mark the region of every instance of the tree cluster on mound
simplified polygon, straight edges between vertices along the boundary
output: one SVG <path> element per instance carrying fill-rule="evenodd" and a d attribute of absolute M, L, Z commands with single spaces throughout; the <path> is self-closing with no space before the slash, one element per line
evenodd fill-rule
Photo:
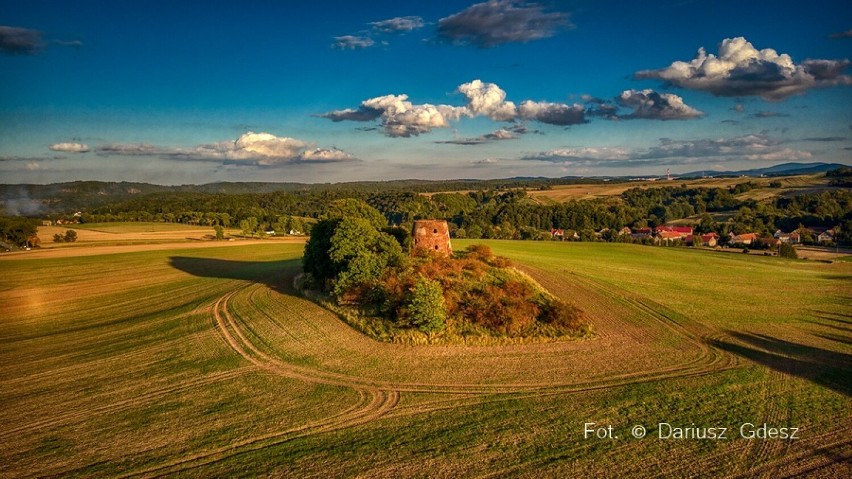
<path fill-rule="evenodd" d="M 529 337 L 579 336 L 588 334 L 590 327 L 581 310 L 553 297 L 532 279 L 512 267 L 509 260 L 493 255 L 489 247 L 477 244 L 452 257 L 440 257 L 427 252 L 410 255 L 406 253 L 409 236 L 406 230 L 386 227 L 383 216 L 363 202 L 346 200 L 338 205 L 344 215 L 320 221 L 314 228 L 303 258 L 306 287 L 328 292 L 340 306 L 356 312 L 367 323 L 355 325 L 376 338 L 394 340 L 418 332 L 429 337 L 464 338 L 474 336 Z"/>

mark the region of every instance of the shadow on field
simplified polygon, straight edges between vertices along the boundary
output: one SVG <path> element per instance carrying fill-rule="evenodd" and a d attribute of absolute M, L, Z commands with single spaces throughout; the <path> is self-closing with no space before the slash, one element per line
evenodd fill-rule
<path fill-rule="evenodd" d="M 241 280 L 264 284 L 277 291 L 289 294 L 293 294 L 292 277 L 301 270 L 301 259 L 296 259 L 264 262 L 236 261 L 206 258 L 176 256 L 169 258 L 169 264 L 179 270 L 199 277 Z"/>
<path fill-rule="evenodd" d="M 727 333 L 738 341 L 737 343 L 720 340 L 708 340 L 707 344 L 735 354 L 778 371 L 805 379 L 843 394 L 848 397 L 852 396 L 852 355 L 791 342 L 763 335 L 729 331 Z"/>

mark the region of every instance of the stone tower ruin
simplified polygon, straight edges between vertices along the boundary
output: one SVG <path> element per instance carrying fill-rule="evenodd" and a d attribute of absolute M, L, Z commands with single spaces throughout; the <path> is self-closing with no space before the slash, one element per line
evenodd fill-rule
<path fill-rule="evenodd" d="M 450 256 L 452 252 L 448 226 L 447 222 L 443 220 L 415 220 L 413 228 L 413 251 L 422 250 L 426 250 L 444 256 Z"/>

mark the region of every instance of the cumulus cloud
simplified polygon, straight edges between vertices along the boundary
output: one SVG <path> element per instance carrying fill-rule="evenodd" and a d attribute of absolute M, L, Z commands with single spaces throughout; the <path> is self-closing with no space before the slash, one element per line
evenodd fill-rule
<path fill-rule="evenodd" d="M 517 135 L 511 131 L 506 129 L 498 129 L 496 131 L 476 137 L 468 138 L 460 138 L 451 140 L 437 141 L 434 143 L 445 144 L 449 144 L 464 145 L 468 146 L 473 145 L 478 145 L 490 142 L 497 141 L 517 139 Z"/>
<path fill-rule="evenodd" d="M 304 151 L 297 157 L 299 161 L 304 162 L 327 163 L 345 162 L 355 160 L 355 158 L 350 154 L 336 148 L 327 149 L 321 148 L 317 148 Z"/>
<path fill-rule="evenodd" d="M 556 149 L 524 156 L 521 160 L 548 162 L 575 166 L 598 167 L 631 167 L 661 165 L 685 165 L 699 162 L 714 161 L 721 162 L 738 160 L 761 161 L 790 161 L 807 160 L 813 156 L 810 152 L 790 148 L 783 145 L 784 141 L 761 134 L 756 135 L 746 135 L 730 138 L 687 140 L 660 139 L 658 145 L 646 149 L 630 150 L 619 148 L 591 148 L 585 147 Z"/>
<path fill-rule="evenodd" d="M 742 36 L 723 40 L 719 48 L 718 56 L 706 53 L 703 47 L 699 49 L 694 59 L 688 62 L 678 61 L 663 69 L 639 71 L 633 75 L 638 79 L 657 79 L 678 87 L 706 91 L 717 96 L 757 96 L 769 101 L 781 101 L 793 95 L 801 94 L 812 88 L 852 84 L 852 77 L 841 73 L 850 65 L 848 60 L 807 60 L 797 66 L 788 54 L 780 54 L 770 48 L 758 50 Z"/>
<path fill-rule="evenodd" d="M 585 108 L 580 104 L 569 105 L 561 103 L 539 102 L 528 100 L 521 103 L 519 109 L 519 116 L 524 119 L 538 121 L 544 123 L 556 125 L 566 126 L 587 123 L 585 116 Z"/>
<path fill-rule="evenodd" d="M 368 121 L 379 119 L 386 135 L 394 137 L 408 137 L 426 133 L 436 128 L 447 128 L 450 121 L 457 121 L 463 117 L 473 117 L 482 116 L 497 121 L 533 120 L 543 123 L 564 126 L 586 123 L 584 106 L 577 104 L 571 105 L 559 103 L 524 101 L 519 108 L 514 102 L 506 101 L 506 92 L 495 84 L 481 81 L 477 79 L 459 86 L 456 91 L 464 95 L 468 101 L 465 106 L 414 104 L 410 101 L 408 95 L 386 95 L 362 101 L 360 107 L 332 111 L 317 116 L 337 122 L 346 120 L 353 121 Z M 517 124 L 504 129 L 521 135 L 529 131 L 524 125 Z"/>
<path fill-rule="evenodd" d="M 468 102 L 467 107 L 472 115 L 479 115 L 486 116 L 496 121 L 509 121 L 515 119 L 517 115 L 517 109 L 514 103 L 505 101 L 506 96 L 506 92 L 497 85 L 493 83 L 487 83 L 477 79 L 461 85 L 456 89 L 467 98 Z"/>
<path fill-rule="evenodd" d="M 408 100 L 408 94 L 395 95 L 391 94 L 364 100 L 358 109 L 349 109 L 332 111 L 318 116 L 337 122 L 346 120 L 353 121 L 369 121 L 381 118 L 383 130 L 387 136 L 396 137 L 410 137 L 429 132 L 435 128 L 444 128 L 449 127 L 449 121 L 457 121 L 461 116 L 469 114 L 465 107 L 457 107 L 448 105 L 414 104 Z"/>
<path fill-rule="evenodd" d="M 743 104 L 739 103 L 736 103 L 731 109 L 731 110 L 741 113 L 745 112 L 745 108 Z"/>
<path fill-rule="evenodd" d="M 475 4 L 462 11 L 442 19 L 438 20 L 438 39 L 455 44 L 471 44 L 484 48 L 511 42 L 526 42 L 551 37 L 559 30 L 573 27 L 568 20 L 568 14 L 561 12 L 546 12 L 542 5 L 535 3 L 526 3 L 513 0 L 491 0 L 487 2 Z"/>
<path fill-rule="evenodd" d="M 200 145 L 190 148 L 174 148 L 158 147 L 147 143 L 131 144 L 112 143 L 96 147 L 95 151 L 103 155 L 134 156 L 156 156 L 164 158 L 182 160 L 224 162 L 230 164 L 242 164 L 260 166 L 277 166 L 298 163 L 327 163 L 357 161 L 353 156 L 339 149 L 313 148 L 308 142 L 288 137 L 280 137 L 267 133 L 247 132 L 234 141 L 223 141 Z"/>
<path fill-rule="evenodd" d="M 623 92 L 616 100 L 619 105 L 633 109 L 632 113 L 620 116 L 620 118 L 629 119 L 683 120 L 702 117 L 704 113 L 686 105 L 681 97 L 668 93 L 659 93 L 649 89 L 639 91 L 631 89 Z"/>
<path fill-rule="evenodd" d="M 334 37 L 334 41 L 331 47 L 343 50 L 351 50 L 367 48 L 375 45 L 375 41 L 370 37 L 362 36 L 345 35 L 343 36 Z"/>
<path fill-rule="evenodd" d="M 416 16 L 407 16 L 403 17 L 397 17 L 385 20 L 368 23 L 376 30 L 385 33 L 400 33 L 409 32 L 424 26 L 424 21 L 422 17 Z"/>
<path fill-rule="evenodd" d="M 20 55 L 18 54 L 32 55 L 37 53 L 43 45 L 42 37 L 42 33 L 36 30 L 7 26 L 0 26 L 0 52 L 11 55 Z"/>
<path fill-rule="evenodd" d="M 828 36 L 831 38 L 837 39 L 848 38 L 852 38 L 852 29 L 842 32 L 841 32 L 834 33 Z"/>
<path fill-rule="evenodd" d="M 57 151 L 75 153 L 84 153 L 90 151 L 90 149 L 88 145 L 80 143 L 57 143 L 50 146 L 49 149 L 53 151 Z"/>

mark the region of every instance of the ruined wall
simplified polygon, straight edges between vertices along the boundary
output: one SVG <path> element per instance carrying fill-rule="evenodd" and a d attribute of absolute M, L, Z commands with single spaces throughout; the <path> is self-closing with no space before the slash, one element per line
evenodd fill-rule
<path fill-rule="evenodd" d="M 449 256 L 452 252 L 449 231 L 447 222 L 443 220 L 415 220 L 413 228 L 413 250 L 423 249 L 445 256 Z"/>

